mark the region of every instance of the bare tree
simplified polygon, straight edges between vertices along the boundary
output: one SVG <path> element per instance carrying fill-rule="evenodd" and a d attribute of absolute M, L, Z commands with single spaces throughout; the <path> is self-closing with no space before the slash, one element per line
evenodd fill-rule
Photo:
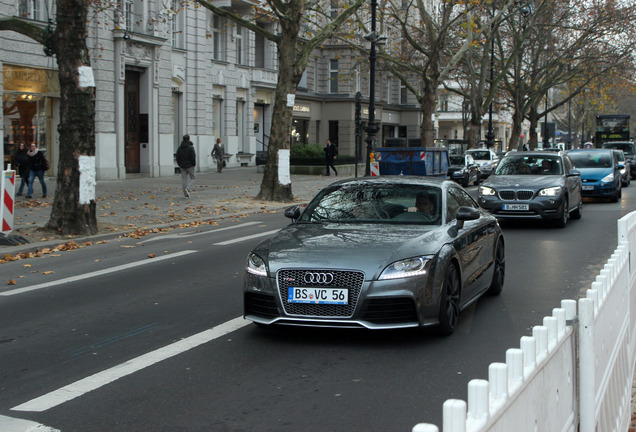
<path fill-rule="evenodd" d="M 255 23 L 253 17 L 245 18 L 235 12 L 215 6 L 212 2 L 204 0 L 194 0 L 217 15 L 227 18 L 275 43 L 278 49 L 278 77 L 272 113 L 272 123 L 266 164 L 258 199 L 289 202 L 293 199 L 291 182 L 282 182 L 279 173 L 279 150 L 290 148 L 289 134 L 291 130 L 293 107 L 288 104 L 288 95 L 294 95 L 307 65 L 309 57 L 313 50 L 330 37 L 362 4 L 362 0 L 356 0 L 343 6 L 341 11 L 334 19 L 321 11 L 319 0 L 267 0 L 256 10 L 256 14 L 263 14 L 276 22 L 280 30 L 279 33 L 270 32 Z M 319 26 L 315 20 L 318 16 L 323 18 Z"/>

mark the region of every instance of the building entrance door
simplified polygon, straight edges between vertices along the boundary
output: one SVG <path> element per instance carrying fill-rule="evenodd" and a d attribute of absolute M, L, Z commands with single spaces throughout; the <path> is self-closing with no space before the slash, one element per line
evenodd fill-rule
<path fill-rule="evenodd" d="M 133 71 L 126 71 L 125 88 L 125 163 L 126 173 L 140 173 L 140 123 L 139 100 L 139 88 L 140 76 L 139 72 Z"/>

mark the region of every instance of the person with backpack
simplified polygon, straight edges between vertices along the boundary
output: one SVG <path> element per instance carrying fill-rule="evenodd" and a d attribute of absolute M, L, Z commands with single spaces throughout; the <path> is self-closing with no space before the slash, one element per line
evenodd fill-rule
<path fill-rule="evenodd" d="M 190 136 L 186 134 L 183 139 L 176 153 L 176 161 L 180 169 L 182 180 L 182 185 L 184 196 L 188 198 L 190 197 L 190 193 L 195 180 L 196 154 L 193 144 L 190 140 Z"/>

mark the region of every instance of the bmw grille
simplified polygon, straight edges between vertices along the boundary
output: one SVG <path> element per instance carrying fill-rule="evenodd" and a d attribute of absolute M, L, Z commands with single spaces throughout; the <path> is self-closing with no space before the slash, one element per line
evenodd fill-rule
<path fill-rule="evenodd" d="M 336 317 L 343 318 L 352 316 L 359 298 L 365 275 L 359 271 L 328 270 L 322 269 L 303 269 L 301 270 L 280 270 L 277 275 L 278 290 L 285 312 L 290 315 L 325 317 Z M 296 304 L 287 302 L 289 287 L 308 287 L 348 288 L 349 292 L 348 304 L 344 305 L 316 304 Z"/>
<path fill-rule="evenodd" d="M 534 195 L 534 191 L 530 190 L 500 190 L 499 195 L 500 199 L 509 201 L 514 200 L 531 200 Z"/>

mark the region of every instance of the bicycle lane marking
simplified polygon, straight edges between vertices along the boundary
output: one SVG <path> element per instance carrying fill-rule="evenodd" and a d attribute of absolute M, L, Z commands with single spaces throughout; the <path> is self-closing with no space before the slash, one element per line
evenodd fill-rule
<path fill-rule="evenodd" d="M 106 370 L 90 376 L 14 407 L 10 410 L 17 411 L 42 412 L 69 401 L 117 380 L 167 359 L 192 349 L 237 330 L 251 323 L 242 317 L 238 317 L 217 326 L 125 362 Z"/>

